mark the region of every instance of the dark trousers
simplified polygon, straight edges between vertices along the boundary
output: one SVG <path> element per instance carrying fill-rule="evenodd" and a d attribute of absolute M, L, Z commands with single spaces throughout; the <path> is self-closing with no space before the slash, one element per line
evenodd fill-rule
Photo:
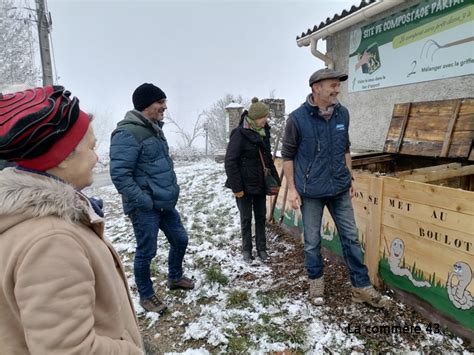
<path fill-rule="evenodd" d="M 256 247 L 257 251 L 266 251 L 265 221 L 266 217 L 266 195 L 246 195 L 242 198 L 236 198 L 237 204 L 240 214 L 242 241 L 242 251 L 252 251 L 252 235 L 251 231 L 252 217 L 252 208 L 254 213 L 255 223 Z"/>
<path fill-rule="evenodd" d="M 168 278 L 172 280 L 176 280 L 182 277 L 183 273 L 182 265 L 188 242 L 188 235 L 182 224 L 179 214 L 176 209 L 170 210 L 160 211 L 153 209 L 149 211 L 144 211 L 136 210 L 130 214 L 137 244 L 134 262 L 134 270 L 135 280 L 141 300 L 153 296 L 154 292 L 153 284 L 151 280 L 151 275 L 150 266 L 152 259 L 156 256 L 158 231 L 161 229 L 164 233 L 170 245 L 168 260 Z"/>
<path fill-rule="evenodd" d="M 362 252 L 358 237 L 358 232 L 354 217 L 354 213 L 350 196 L 348 191 L 332 197 L 315 199 L 303 198 L 303 203 L 301 209 L 304 228 L 304 235 L 305 267 L 308 273 L 309 279 L 320 278 L 323 274 L 323 259 L 320 251 L 321 247 L 321 225 L 324 207 L 327 207 L 336 225 L 340 238 L 344 259 L 349 269 L 351 282 L 354 287 L 365 287 L 370 285 L 370 280 L 368 276 L 368 270 L 363 261 Z"/>

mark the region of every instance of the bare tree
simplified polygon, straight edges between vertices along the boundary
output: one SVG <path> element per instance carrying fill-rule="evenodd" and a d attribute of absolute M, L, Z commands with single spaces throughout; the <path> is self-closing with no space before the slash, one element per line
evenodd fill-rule
<path fill-rule="evenodd" d="M 222 149 L 226 147 L 227 142 L 226 121 L 227 117 L 226 106 L 233 102 L 240 104 L 245 107 L 248 106 L 248 100 L 239 95 L 235 96 L 231 94 L 227 94 L 222 98 L 218 100 L 208 109 L 203 111 L 201 114 L 204 118 L 207 124 L 209 144 L 212 151 L 213 150 Z"/>
<path fill-rule="evenodd" d="M 35 54 L 35 41 L 33 35 L 31 26 L 35 19 L 30 18 L 31 15 L 20 8 L 16 7 L 14 0 L 0 0 L 0 88 L 15 84 L 27 84 L 31 86 L 37 85 L 40 73 L 34 62 Z"/>
<path fill-rule="evenodd" d="M 205 121 L 203 113 L 199 114 L 194 124 L 191 132 L 189 132 L 180 124 L 176 120 L 172 118 L 171 114 L 167 110 L 165 119 L 177 129 L 173 132 L 178 134 L 182 142 L 180 145 L 184 148 L 191 148 L 194 142 L 197 138 L 205 135 Z"/>
<path fill-rule="evenodd" d="M 269 106 L 269 119 L 268 123 L 271 127 L 271 136 L 270 140 L 273 153 L 281 149 L 281 143 L 282 137 L 286 123 L 287 116 L 285 113 L 285 101 L 281 99 L 278 99 L 271 97 L 274 93 L 274 89 L 270 94 L 270 98 L 261 100 Z"/>

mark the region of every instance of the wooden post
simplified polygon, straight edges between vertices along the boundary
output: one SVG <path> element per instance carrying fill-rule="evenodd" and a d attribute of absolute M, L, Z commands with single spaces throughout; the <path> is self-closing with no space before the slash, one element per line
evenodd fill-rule
<path fill-rule="evenodd" d="M 443 157 L 447 157 L 448 153 L 451 143 L 454 127 L 458 117 L 461 105 L 461 99 L 458 99 L 455 106 L 453 113 L 449 121 L 448 126 L 443 144 L 440 156 Z"/>
<path fill-rule="evenodd" d="M 402 124 L 400 129 L 400 133 L 398 139 L 395 149 L 395 153 L 399 153 L 404 137 L 407 124 L 411 108 L 411 102 L 404 105 L 406 106 L 406 110 L 405 114 L 403 118 Z"/>
<path fill-rule="evenodd" d="M 378 286 L 382 285 L 378 273 L 378 268 L 380 256 L 380 249 L 382 234 L 381 236 L 382 211 L 383 177 L 374 177 L 369 180 L 369 196 L 372 196 L 372 201 L 367 205 L 368 212 L 366 236 L 366 246 L 365 250 L 366 256 L 365 260 L 367 265 L 370 279 L 373 285 Z"/>

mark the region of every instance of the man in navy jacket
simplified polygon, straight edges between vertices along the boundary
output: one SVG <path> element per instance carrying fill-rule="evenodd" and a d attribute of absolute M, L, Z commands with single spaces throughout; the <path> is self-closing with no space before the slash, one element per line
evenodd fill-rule
<path fill-rule="evenodd" d="M 183 276 L 182 265 L 188 242 L 188 236 L 183 226 L 178 212 L 175 208 L 179 194 L 179 188 L 171 159 L 167 142 L 162 130 L 164 115 L 166 108 L 166 95 L 161 89 L 152 84 L 144 83 L 135 90 L 132 97 L 134 109 L 126 113 L 125 118 L 119 122 L 111 137 L 110 158 L 110 172 L 113 183 L 122 197 L 124 212 L 131 218 L 137 243 L 134 265 L 134 275 L 140 298 L 140 304 L 145 310 L 161 313 L 167 308 L 155 294 L 151 279 L 150 262 L 156 256 L 158 230 L 162 230 L 170 244 L 168 263 L 168 288 L 194 289 L 193 281 Z"/>
<path fill-rule="evenodd" d="M 370 283 L 367 267 L 364 265 L 351 200 L 354 195 L 354 189 L 352 185 L 350 145 L 349 136 L 349 114 L 347 109 L 339 103 L 337 98 L 340 88 L 340 82 L 347 80 L 348 76 L 332 69 L 321 69 L 311 75 L 309 82 L 312 91 L 303 105 L 291 113 L 286 124 L 282 151 L 284 171 L 288 187 L 288 200 L 293 209 L 301 208 L 304 231 L 305 266 L 307 270 L 310 283 L 310 300 L 317 305 L 324 304 L 324 285 L 323 262 L 320 250 L 321 244 L 321 225 L 324 208 L 326 205 L 336 225 L 340 238 L 345 261 L 349 269 L 352 286 L 352 300 L 359 303 L 366 302 L 376 307 L 388 306 L 388 300 L 377 292 Z"/>

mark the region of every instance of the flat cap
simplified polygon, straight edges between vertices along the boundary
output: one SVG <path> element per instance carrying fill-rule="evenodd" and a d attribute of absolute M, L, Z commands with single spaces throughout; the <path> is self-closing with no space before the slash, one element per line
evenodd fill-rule
<path fill-rule="evenodd" d="M 348 75 L 345 74 L 336 70 L 326 68 L 317 71 L 312 74 L 309 79 L 309 86 L 311 86 L 315 83 L 319 82 L 323 80 L 332 79 L 339 79 L 339 81 L 344 81 L 348 79 Z"/>

